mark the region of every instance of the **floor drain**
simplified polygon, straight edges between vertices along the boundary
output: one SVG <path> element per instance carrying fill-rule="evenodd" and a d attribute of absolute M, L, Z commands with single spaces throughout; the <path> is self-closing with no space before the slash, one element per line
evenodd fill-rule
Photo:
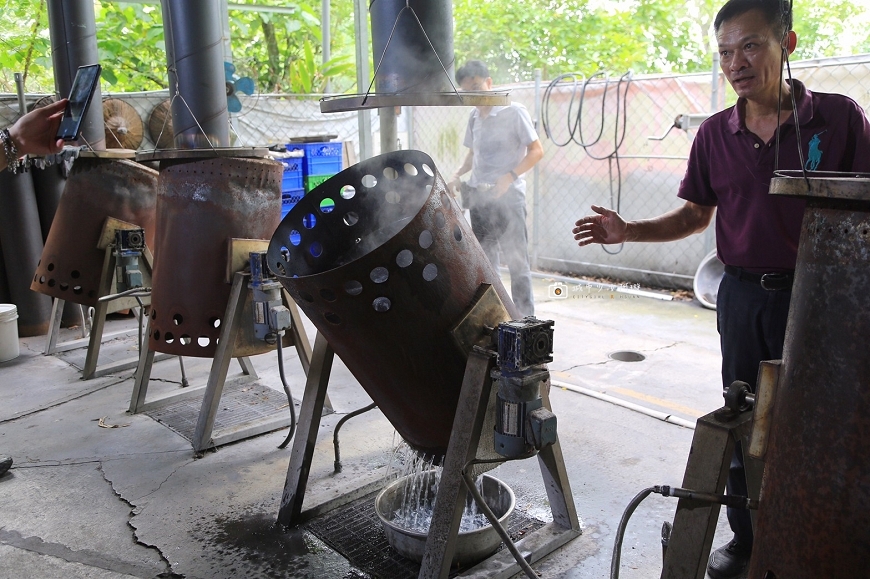
<path fill-rule="evenodd" d="M 624 351 L 616 351 L 609 354 L 608 353 L 608 357 L 614 360 L 624 362 L 637 362 L 645 360 L 645 356 L 639 352 L 626 350 Z"/>

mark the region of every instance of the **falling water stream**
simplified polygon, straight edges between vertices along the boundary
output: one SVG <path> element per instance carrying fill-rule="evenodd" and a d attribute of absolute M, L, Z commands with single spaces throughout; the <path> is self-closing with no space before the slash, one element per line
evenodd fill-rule
<path fill-rule="evenodd" d="M 443 469 L 435 464 L 435 459 L 431 457 L 422 457 L 402 442 L 396 449 L 389 470 L 392 470 L 396 462 L 403 462 L 400 468 L 395 469 L 398 473 L 398 478 L 405 481 L 400 492 L 402 499 L 400 504 L 392 513 L 391 523 L 408 531 L 426 534 L 429 530 L 432 520 L 440 480 Z M 462 516 L 459 533 L 467 533 L 488 526 L 489 521 L 469 495 Z M 475 482 L 478 491 L 482 493 L 482 481 L 479 476 Z"/>

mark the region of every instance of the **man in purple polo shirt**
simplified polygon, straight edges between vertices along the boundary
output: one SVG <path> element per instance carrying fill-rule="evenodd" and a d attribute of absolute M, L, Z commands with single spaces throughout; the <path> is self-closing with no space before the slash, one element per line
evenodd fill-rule
<path fill-rule="evenodd" d="M 723 359 L 722 370 L 723 387 L 739 379 L 755 386 L 759 361 L 781 358 L 803 211 L 805 201 L 768 194 L 774 169 L 801 170 L 800 147 L 807 171 L 870 172 L 870 125 L 862 109 L 851 99 L 841 95 L 810 92 L 800 81 L 784 82 L 781 75 L 785 57 L 795 49 L 797 38 L 791 27 L 789 4 L 780 0 L 729 0 L 720 10 L 714 22 L 722 71 L 739 97 L 737 104 L 711 117 L 698 129 L 678 196 L 686 202 L 681 207 L 651 219 L 627 221 L 610 209 L 592 205 L 595 214 L 578 219 L 572 232 L 579 245 L 621 243 L 627 241 L 673 241 L 705 230 L 715 213 L 718 256 L 727 267 L 717 295 L 717 322 Z M 749 561 L 753 539 L 752 521 L 746 510 L 728 509 L 728 517 L 735 538 L 709 556 L 708 575 L 714 579 L 740 576 Z M 739 444 L 732 461 L 727 486 L 729 494 L 747 495 L 742 453 Z M 780 139 L 777 163 L 776 131 Z M 796 119 L 800 130 L 800 146 L 796 130 Z M 792 92 L 797 106 L 792 108 Z"/>

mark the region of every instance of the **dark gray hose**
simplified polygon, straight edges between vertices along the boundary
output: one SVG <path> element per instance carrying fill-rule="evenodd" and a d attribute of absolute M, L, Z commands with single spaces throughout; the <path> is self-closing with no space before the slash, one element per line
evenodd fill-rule
<path fill-rule="evenodd" d="M 461 474 L 465 485 L 480 509 L 485 515 L 510 551 L 519 565 L 530 579 L 539 579 L 536 573 L 518 550 L 509 535 L 478 491 L 467 469 L 463 469 Z"/>
<path fill-rule="evenodd" d="M 650 494 L 656 490 L 653 486 L 642 491 L 635 496 L 626 508 L 623 514 L 617 529 L 611 565 L 610 579 L 618 579 L 622 546 L 625 530 L 629 519 L 639 504 Z"/>
<path fill-rule="evenodd" d="M 287 396 L 291 415 L 291 422 L 290 429 L 284 441 L 278 447 L 280 450 L 286 448 L 295 433 L 296 427 L 296 416 L 293 398 L 290 388 L 285 378 L 283 354 L 282 343 L 284 332 L 282 331 L 278 333 L 277 349 L 279 373 L 283 388 Z"/>
<path fill-rule="evenodd" d="M 378 407 L 374 402 L 369 405 L 351 412 L 341 418 L 334 429 L 333 440 L 335 458 L 334 461 L 334 473 L 340 473 L 342 469 L 340 458 L 339 439 L 338 437 L 339 431 L 343 424 L 352 418 Z"/>

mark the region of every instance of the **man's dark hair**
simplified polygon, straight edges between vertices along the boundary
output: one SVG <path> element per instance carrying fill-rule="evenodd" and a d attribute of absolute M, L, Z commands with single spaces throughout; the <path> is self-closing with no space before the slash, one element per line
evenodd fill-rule
<path fill-rule="evenodd" d="M 718 12 L 714 21 L 714 31 L 718 31 L 723 22 L 730 20 L 752 10 L 760 10 L 769 25 L 778 38 L 783 38 L 787 32 L 792 29 L 792 0 L 728 0 Z"/>
<path fill-rule="evenodd" d="M 461 84 L 466 78 L 471 78 L 478 77 L 484 79 L 489 78 L 490 76 L 487 66 L 480 60 L 468 60 L 466 64 L 458 69 L 455 74 L 456 81 Z"/>

